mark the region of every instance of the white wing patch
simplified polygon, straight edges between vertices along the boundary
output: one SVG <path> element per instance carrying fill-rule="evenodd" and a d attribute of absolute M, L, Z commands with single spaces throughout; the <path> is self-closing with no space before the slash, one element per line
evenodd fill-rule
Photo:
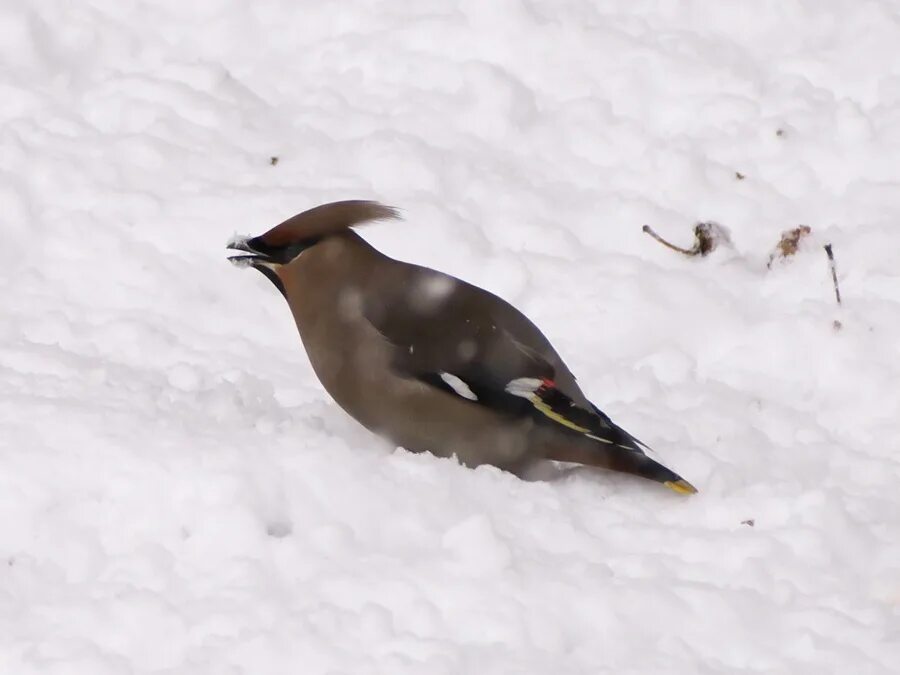
<path fill-rule="evenodd" d="M 445 372 L 441 372 L 440 377 L 446 384 L 452 388 L 457 395 L 472 401 L 478 401 L 477 397 L 467 384 L 460 378 L 450 373 Z"/>
<path fill-rule="evenodd" d="M 509 394 L 527 399 L 531 399 L 535 393 L 543 384 L 542 380 L 535 378 L 518 378 L 511 381 L 506 385 L 505 390 Z"/>

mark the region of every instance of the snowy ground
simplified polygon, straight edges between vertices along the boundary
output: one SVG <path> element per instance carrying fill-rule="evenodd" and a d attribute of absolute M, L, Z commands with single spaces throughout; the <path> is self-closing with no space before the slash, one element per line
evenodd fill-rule
<path fill-rule="evenodd" d="M 767 2 L 459 0 L 292 2 L 7 1 L 0 3 L 0 603 L 0 672 L 5 675 L 467 673 L 897 673 L 900 648 L 900 6 L 890 0 L 772 0 Z M 342 198 L 375 198 L 404 208 L 407 222 L 368 228 L 363 234 L 388 254 L 440 268 L 487 287 L 522 307 L 551 337 L 593 399 L 702 491 L 688 499 L 641 480 L 580 469 L 535 482 L 396 450 L 371 437 L 329 401 L 312 374 L 283 301 L 263 277 L 226 264 L 224 242 L 235 232 L 254 234 L 311 205 Z M 699 219 L 715 219 L 730 229 L 734 247 L 691 260 L 662 247 L 640 231 L 643 223 L 686 246 Z M 811 225 L 813 234 L 790 264 L 764 265 L 782 229 Z M 822 244 L 833 242 L 845 305 L 837 309 Z"/>

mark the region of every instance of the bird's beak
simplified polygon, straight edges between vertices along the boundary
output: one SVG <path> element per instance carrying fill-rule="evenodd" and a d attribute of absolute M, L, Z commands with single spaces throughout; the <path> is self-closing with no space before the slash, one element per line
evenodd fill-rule
<path fill-rule="evenodd" d="M 270 268 L 276 261 L 272 258 L 271 254 L 254 245 L 258 243 L 257 239 L 239 235 L 235 235 L 227 244 L 226 249 L 230 250 L 243 251 L 247 255 L 232 255 L 228 256 L 228 260 L 237 267 L 258 267 L 262 266 Z"/>
<path fill-rule="evenodd" d="M 251 238 L 235 235 L 228 243 L 225 249 L 245 252 L 245 254 L 228 256 L 228 261 L 240 268 L 252 267 L 260 272 L 272 282 L 283 296 L 287 298 L 284 284 L 278 274 L 278 270 L 281 266 L 281 262 L 275 258 L 275 251 L 267 249 L 266 245 L 258 238 Z"/>

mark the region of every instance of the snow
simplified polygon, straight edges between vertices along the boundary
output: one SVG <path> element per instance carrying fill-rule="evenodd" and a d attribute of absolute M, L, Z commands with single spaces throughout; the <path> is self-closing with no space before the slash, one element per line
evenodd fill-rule
<path fill-rule="evenodd" d="M 900 12 L 891 0 L 677 2 L 346 0 L 340 3 L 92 1 L 0 4 L 0 285 L 0 672 L 21 675 L 364 673 L 894 673 L 900 656 L 900 341 Z M 551 338 L 593 400 L 701 491 L 689 499 L 638 479 L 583 469 L 549 472 L 530 481 L 391 448 L 348 419 L 317 384 L 282 298 L 264 277 L 228 266 L 223 243 L 234 231 L 258 234 L 311 205 L 346 198 L 376 199 L 402 208 L 405 222 L 367 226 L 362 235 L 389 255 L 435 267 L 492 290 L 522 308 Z M 641 231 L 643 225 L 688 248 L 694 223 L 708 219 L 727 227 L 734 245 L 690 259 L 661 246 Z M 765 267 L 782 231 L 804 224 L 813 228 L 793 259 Z M 833 243 L 844 306 L 836 306 L 823 244 Z"/>

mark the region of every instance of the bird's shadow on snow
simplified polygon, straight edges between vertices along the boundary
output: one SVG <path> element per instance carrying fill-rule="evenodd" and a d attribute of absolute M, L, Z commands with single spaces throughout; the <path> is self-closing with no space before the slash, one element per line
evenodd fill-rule
<path fill-rule="evenodd" d="M 568 479 L 581 478 L 596 482 L 615 482 L 616 476 L 611 472 L 592 467 L 549 461 L 541 461 L 530 467 L 520 475 L 521 479 L 527 482 L 560 482 Z"/>
<path fill-rule="evenodd" d="M 612 494 L 621 491 L 658 490 L 663 487 L 660 484 L 635 476 L 593 467 L 549 461 L 542 461 L 530 467 L 519 476 L 522 480 L 528 482 L 544 482 L 557 485 L 573 482 L 581 482 L 602 487 L 605 493 Z M 663 488 L 662 492 L 669 492 Z"/>

